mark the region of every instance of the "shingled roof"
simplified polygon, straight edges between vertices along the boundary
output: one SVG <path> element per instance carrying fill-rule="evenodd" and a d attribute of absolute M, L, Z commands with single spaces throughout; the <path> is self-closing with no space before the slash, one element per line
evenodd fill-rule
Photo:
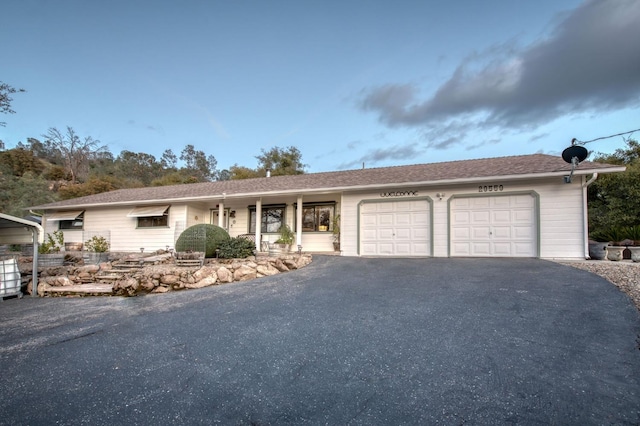
<path fill-rule="evenodd" d="M 142 188 L 123 189 L 31 207 L 31 209 L 50 210 L 74 207 L 85 207 L 112 204 L 140 204 L 158 201 L 184 201 L 202 199 L 219 199 L 223 197 L 257 196 L 299 193 L 311 193 L 329 190 L 346 191 L 375 187 L 382 187 L 402 184 L 406 185 L 413 184 L 427 185 L 486 180 L 490 178 L 524 178 L 545 175 L 550 176 L 568 174 L 572 166 L 563 161 L 560 157 L 542 154 L 529 155 L 468 160 L 436 163 L 316 173 L 237 180 Z M 620 166 L 585 161 L 581 163 L 575 174 L 618 172 L 625 169 Z"/>

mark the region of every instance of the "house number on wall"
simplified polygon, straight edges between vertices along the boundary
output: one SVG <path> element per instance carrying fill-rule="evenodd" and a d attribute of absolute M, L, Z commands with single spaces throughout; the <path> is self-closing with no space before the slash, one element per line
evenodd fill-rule
<path fill-rule="evenodd" d="M 486 185 L 482 186 L 483 185 L 479 186 L 479 192 L 496 192 L 503 191 L 503 185 Z"/>
<path fill-rule="evenodd" d="M 384 192 L 380 193 L 380 197 L 407 197 L 411 196 L 415 197 L 418 196 L 418 191 L 393 191 L 391 192 Z"/>

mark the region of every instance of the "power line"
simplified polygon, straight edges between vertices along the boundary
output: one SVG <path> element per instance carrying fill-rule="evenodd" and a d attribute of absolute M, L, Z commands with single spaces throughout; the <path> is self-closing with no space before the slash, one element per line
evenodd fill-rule
<path fill-rule="evenodd" d="M 620 133 L 608 136 L 601 137 L 586 141 L 581 141 L 575 138 L 572 139 L 572 145 L 579 144 L 583 145 L 589 143 L 600 140 L 611 138 L 618 136 L 622 136 L 624 135 L 633 133 L 637 131 L 640 131 L 640 129 L 636 129 L 629 131 Z"/>

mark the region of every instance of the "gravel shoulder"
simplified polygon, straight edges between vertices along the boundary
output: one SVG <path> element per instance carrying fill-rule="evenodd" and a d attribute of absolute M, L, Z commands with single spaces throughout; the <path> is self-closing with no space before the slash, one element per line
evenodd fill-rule
<path fill-rule="evenodd" d="M 634 263 L 627 261 L 617 262 L 605 261 L 556 261 L 559 263 L 594 273 L 604 278 L 615 285 L 632 299 L 636 307 L 640 310 L 640 263 Z"/>

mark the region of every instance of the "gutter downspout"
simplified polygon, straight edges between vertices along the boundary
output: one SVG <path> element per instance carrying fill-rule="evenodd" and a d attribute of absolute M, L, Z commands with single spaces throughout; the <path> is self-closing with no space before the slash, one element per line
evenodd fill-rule
<path fill-rule="evenodd" d="M 588 215 L 587 194 L 587 190 L 588 186 L 594 182 L 598 177 L 598 173 L 593 173 L 592 177 L 587 181 L 583 183 L 583 229 L 584 241 L 585 259 L 590 260 L 589 251 L 589 238 L 588 231 L 589 233 L 588 222 Z"/>
<path fill-rule="evenodd" d="M 32 270 L 32 297 L 38 297 L 38 272 L 39 240 L 39 233 L 37 228 L 32 228 L 31 230 L 33 238 L 33 247 Z"/>

